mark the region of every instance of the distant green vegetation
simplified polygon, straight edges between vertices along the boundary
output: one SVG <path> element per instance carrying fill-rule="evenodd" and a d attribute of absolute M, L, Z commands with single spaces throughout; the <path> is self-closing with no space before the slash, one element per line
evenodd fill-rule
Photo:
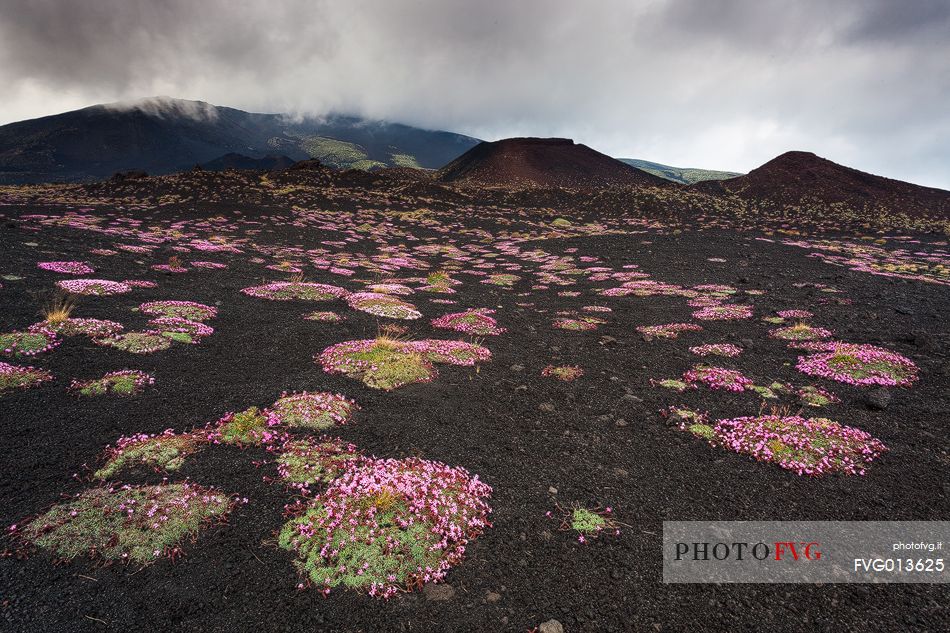
<path fill-rule="evenodd" d="M 421 168 L 415 156 L 404 153 L 400 153 L 398 148 L 392 146 L 389 160 L 385 162 L 370 157 L 365 148 L 358 144 L 321 136 L 298 136 L 300 149 L 329 166 L 341 169 L 354 169 L 369 170 L 376 167 L 386 167 L 391 166 Z"/>
<path fill-rule="evenodd" d="M 356 144 L 325 137 L 315 136 L 300 137 L 300 148 L 312 157 L 318 159 L 326 165 L 342 169 L 369 169 L 375 166 L 386 167 L 385 163 L 370 159 L 368 155 L 362 147 Z"/>
<path fill-rule="evenodd" d="M 391 156 L 391 161 L 394 166 L 401 167 L 422 168 L 413 155 L 401 153 L 393 153 Z"/>
<path fill-rule="evenodd" d="M 740 173 L 721 171 L 690 168 L 679 168 L 643 160 L 622 158 L 620 161 L 637 168 L 662 178 L 683 184 L 692 184 L 698 182 L 710 180 L 723 180 L 744 175 Z"/>

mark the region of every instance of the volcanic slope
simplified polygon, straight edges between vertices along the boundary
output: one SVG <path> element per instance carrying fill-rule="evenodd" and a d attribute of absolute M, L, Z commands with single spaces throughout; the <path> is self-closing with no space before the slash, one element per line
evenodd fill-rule
<path fill-rule="evenodd" d="M 480 143 L 441 169 L 437 176 L 440 181 L 470 185 L 494 187 L 538 187 L 599 188 L 609 186 L 673 186 L 670 182 L 631 166 L 569 139 L 557 138 L 511 138 L 498 141 Z"/>
<path fill-rule="evenodd" d="M 477 139 L 447 132 L 425 130 L 400 124 L 340 115 L 298 118 L 276 113 L 264 114 L 161 96 L 134 101 L 92 106 L 79 110 L 0 126 L 0 183 L 86 182 L 109 177 L 117 171 L 140 170 L 153 174 L 165 174 L 224 159 L 231 153 L 259 160 L 275 153 L 296 160 L 315 158 L 337 169 L 401 166 L 437 168 L 479 143 Z"/>
<path fill-rule="evenodd" d="M 691 186 L 692 189 L 714 194 L 729 195 L 767 205 L 799 206 L 817 203 L 826 204 L 840 204 L 848 207 L 902 213 L 912 216 L 950 217 L 950 191 L 916 185 L 867 173 L 835 163 L 809 152 L 789 151 L 775 158 L 744 176 L 725 180 L 700 182 Z"/>
<path fill-rule="evenodd" d="M 203 169 L 214 171 L 235 170 L 245 169 L 250 170 L 266 171 L 286 169 L 294 164 L 294 160 L 284 155 L 270 154 L 260 158 L 255 158 L 237 153 L 229 153 L 201 165 Z"/>

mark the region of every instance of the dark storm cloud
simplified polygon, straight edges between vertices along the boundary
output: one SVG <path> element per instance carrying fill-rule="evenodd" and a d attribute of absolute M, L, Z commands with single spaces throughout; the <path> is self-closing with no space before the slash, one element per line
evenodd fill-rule
<path fill-rule="evenodd" d="M 453 2 L 444 0 L 371 1 L 101 0 L 0 0 L 0 76 L 5 94 L 0 106 L 0 123 L 92 104 L 164 94 L 254 110 L 304 113 L 347 112 L 494 138 L 518 134 L 570 136 L 613 155 L 643 157 L 672 164 L 747 170 L 788 149 L 806 149 L 857 168 L 950 188 L 950 2 L 943 0 L 889 1 L 885 0 L 722 0 Z"/>

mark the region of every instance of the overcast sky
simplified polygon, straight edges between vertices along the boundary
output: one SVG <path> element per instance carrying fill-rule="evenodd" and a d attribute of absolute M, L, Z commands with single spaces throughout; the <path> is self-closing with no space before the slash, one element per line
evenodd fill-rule
<path fill-rule="evenodd" d="M 263 112 L 349 113 L 464 133 L 490 140 L 516 135 L 567 136 L 614 156 L 643 158 L 669 164 L 746 171 L 789 149 L 808 150 L 847 165 L 888 176 L 950 189 L 950 0 L 655 0 L 651 1 L 507 0 L 265 0 L 0 0 L 0 124 L 101 103 L 163 94 Z"/>

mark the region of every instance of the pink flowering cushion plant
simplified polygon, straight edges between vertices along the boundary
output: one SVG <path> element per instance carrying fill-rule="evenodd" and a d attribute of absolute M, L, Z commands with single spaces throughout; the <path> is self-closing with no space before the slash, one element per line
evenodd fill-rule
<path fill-rule="evenodd" d="M 832 337 L 832 332 L 826 329 L 812 326 L 804 323 L 800 323 L 795 325 L 791 326 L 774 329 L 769 332 L 770 336 L 785 340 L 802 341 L 823 339 Z"/>
<path fill-rule="evenodd" d="M 142 332 L 129 332 L 110 337 L 105 337 L 93 339 L 96 344 L 117 349 L 136 354 L 148 354 L 168 349 L 172 343 L 170 339 L 164 336 L 158 331 L 151 330 Z"/>
<path fill-rule="evenodd" d="M 274 433 L 268 428 L 276 425 L 276 420 L 265 415 L 256 407 L 251 407 L 239 413 L 228 412 L 218 421 L 216 427 L 211 430 L 207 436 L 210 441 L 217 443 L 244 445 L 266 444 L 273 439 Z"/>
<path fill-rule="evenodd" d="M 103 296 L 122 294 L 130 292 L 132 288 L 128 283 L 97 279 L 69 279 L 56 282 L 56 285 L 64 291 L 80 295 Z"/>
<path fill-rule="evenodd" d="M 156 282 L 148 280 L 144 280 L 126 279 L 121 282 L 133 288 L 149 288 L 147 289 L 155 288 L 159 285 Z"/>
<path fill-rule="evenodd" d="M 83 555 L 109 560 L 130 561 L 145 565 L 163 556 L 173 556 L 181 552 L 181 542 L 197 535 L 201 529 L 228 514 L 234 503 L 232 498 L 215 490 L 187 483 L 144 486 L 117 486 L 93 488 L 77 495 L 71 500 L 57 505 L 47 512 L 14 531 L 15 535 L 25 543 L 48 551 L 59 558 L 70 560 Z"/>
<path fill-rule="evenodd" d="M 163 336 L 177 342 L 190 343 L 198 343 L 203 337 L 211 335 L 214 331 L 213 328 L 197 321 L 193 321 L 180 317 L 158 317 L 149 321 L 148 325 L 154 330 L 161 332 Z"/>
<path fill-rule="evenodd" d="M 571 331 L 589 331 L 597 329 L 599 323 L 590 320 L 569 318 L 556 319 L 552 324 L 554 328 Z"/>
<path fill-rule="evenodd" d="M 374 339 L 348 341 L 334 345 L 324 350 L 317 359 L 327 373 L 340 373 L 363 381 L 367 386 L 388 391 L 408 384 L 431 381 L 438 374 L 432 363 L 473 366 L 478 362 L 488 361 L 491 357 L 489 350 L 480 346 L 460 341 L 430 339 L 418 341 L 403 341 L 386 337 Z"/>
<path fill-rule="evenodd" d="M 120 323 L 108 320 L 89 318 L 67 318 L 56 322 L 43 321 L 30 326 L 29 332 L 48 331 L 64 336 L 72 336 L 83 335 L 95 338 L 114 336 L 122 332 L 124 328 Z"/>
<path fill-rule="evenodd" d="M 78 275 L 91 274 L 96 271 L 90 266 L 84 262 L 72 261 L 56 261 L 54 262 L 38 262 L 37 267 L 43 270 L 64 274 Z"/>
<path fill-rule="evenodd" d="M 165 300 L 142 303 L 139 307 L 140 312 L 148 315 L 158 317 L 172 317 L 202 322 L 216 317 L 218 313 L 217 308 L 196 302 L 188 301 Z"/>
<path fill-rule="evenodd" d="M 490 275 L 480 283 L 510 288 L 522 278 L 514 274 L 500 273 Z"/>
<path fill-rule="evenodd" d="M 715 438 L 714 442 L 737 452 L 750 455 L 760 461 L 768 461 L 801 475 L 821 475 L 829 473 L 865 474 L 867 465 L 887 450 L 882 443 L 865 432 L 855 428 L 841 425 L 825 418 L 804 418 L 797 416 L 766 415 L 722 420 L 714 426 Z"/>
<path fill-rule="evenodd" d="M 683 374 L 683 381 L 689 384 L 703 383 L 712 389 L 740 392 L 752 387 L 753 382 L 738 371 L 713 366 L 697 365 Z"/>
<path fill-rule="evenodd" d="M 798 309 L 791 309 L 779 311 L 775 314 L 784 319 L 805 319 L 812 318 L 814 315 L 810 311 Z"/>
<path fill-rule="evenodd" d="M 167 429 L 159 435 L 141 434 L 120 438 L 113 447 L 106 448 L 103 466 L 94 473 L 94 478 L 107 479 L 114 477 L 118 472 L 134 466 L 146 466 L 156 470 L 175 471 L 181 467 L 187 457 L 197 451 L 206 440 L 201 433 L 191 433 L 177 434 L 171 429 Z"/>
<path fill-rule="evenodd" d="M 672 390 L 678 392 L 682 392 L 688 389 L 697 389 L 696 385 L 693 383 L 689 383 L 676 379 L 652 379 L 651 377 L 650 382 L 651 386 L 656 386 Z"/>
<path fill-rule="evenodd" d="M 369 387 L 386 390 L 391 390 L 409 384 L 430 381 L 438 374 L 430 361 L 421 354 L 408 349 L 406 343 L 387 339 L 369 339 L 367 340 L 346 341 L 327 348 L 319 355 L 318 360 L 326 373 L 340 373 L 360 380 Z"/>
<path fill-rule="evenodd" d="M 704 357 L 709 355 L 725 357 L 736 357 L 742 353 L 742 348 L 736 345 L 728 343 L 715 343 L 711 344 L 706 344 L 698 346 L 690 347 L 689 351 L 694 354 Z"/>
<path fill-rule="evenodd" d="M 264 414 L 278 425 L 325 430 L 337 425 L 345 424 L 359 408 L 355 402 L 339 394 L 325 392 L 284 393 L 275 403 L 265 410 Z"/>
<path fill-rule="evenodd" d="M 412 288 L 403 284 L 395 283 L 379 283 L 367 286 L 367 288 L 370 292 L 394 295 L 409 295 L 414 293 Z"/>
<path fill-rule="evenodd" d="M 496 311 L 488 309 L 471 309 L 462 312 L 447 314 L 432 321 L 432 325 L 437 328 L 453 330 L 474 336 L 498 335 L 506 330 L 498 326 L 496 321 L 491 315 Z"/>
<path fill-rule="evenodd" d="M 288 485 L 302 494 L 310 495 L 311 486 L 328 484 L 343 474 L 347 469 L 355 466 L 362 457 L 354 444 L 345 444 L 338 438 L 329 438 L 324 436 L 318 440 L 313 438 L 289 439 L 277 449 L 277 469 L 279 477 Z"/>
<path fill-rule="evenodd" d="M 822 346 L 812 346 L 812 349 L 821 349 L 828 350 L 799 358 L 796 366 L 798 370 L 806 374 L 826 378 L 848 384 L 860 386 L 908 386 L 918 379 L 918 367 L 909 359 L 897 353 L 873 345 L 830 342 Z"/>
<path fill-rule="evenodd" d="M 797 390 L 796 394 L 802 404 L 815 407 L 820 407 L 840 402 L 840 399 L 834 394 L 820 387 L 814 386 L 806 386 Z"/>
<path fill-rule="evenodd" d="M 346 298 L 348 305 L 352 308 L 377 316 L 396 319 L 413 320 L 421 317 L 421 313 L 411 304 L 396 297 L 386 294 L 370 292 L 359 292 L 350 294 Z"/>
<path fill-rule="evenodd" d="M 53 379 L 52 374 L 44 370 L 31 367 L 18 366 L 3 362 L 0 362 L 0 395 L 6 394 L 10 391 L 17 389 L 25 389 L 37 386 L 43 382 L 49 381 Z"/>
<path fill-rule="evenodd" d="M 161 272 L 170 273 L 186 273 L 190 269 L 180 264 L 167 264 L 156 264 L 149 267 L 153 270 Z"/>
<path fill-rule="evenodd" d="M 697 324 L 689 323 L 674 323 L 670 324 L 649 326 L 640 326 L 635 329 L 648 338 L 653 337 L 670 339 L 674 339 L 678 337 L 679 333 L 690 331 L 702 331 L 703 328 Z"/>
<path fill-rule="evenodd" d="M 286 523 L 279 534 L 278 545 L 296 554 L 295 566 L 307 582 L 325 593 L 338 586 L 366 590 L 373 596 L 389 597 L 401 590 L 411 590 L 425 583 L 441 581 L 449 569 L 462 559 L 467 543 L 488 527 L 490 487 L 461 468 L 454 468 L 438 462 L 410 458 L 401 460 L 366 460 L 347 470 L 295 518 Z"/>
<path fill-rule="evenodd" d="M 598 509 L 590 509 L 577 505 L 568 511 L 558 506 L 561 516 L 560 530 L 564 531 L 571 530 L 578 534 L 578 543 L 585 544 L 606 532 L 610 532 L 617 537 L 620 533 L 621 524 L 612 517 L 613 508 L 608 507 L 602 510 Z"/>
<path fill-rule="evenodd" d="M 459 366 L 474 366 L 480 362 L 487 362 L 491 360 L 491 354 L 489 350 L 482 346 L 462 341 L 435 339 L 423 339 L 425 340 L 406 342 L 406 349 L 412 352 L 421 354 L 429 361 L 440 364 L 447 364 Z"/>
<path fill-rule="evenodd" d="M 582 368 L 578 366 L 558 366 L 548 365 L 541 370 L 541 375 L 545 377 L 553 377 L 566 382 L 572 381 L 583 376 L 584 372 Z"/>
<path fill-rule="evenodd" d="M 693 312 L 692 316 L 697 319 L 702 320 L 735 320 L 751 318 L 753 314 L 751 306 L 728 304 L 718 305 L 705 307 Z"/>
<path fill-rule="evenodd" d="M 348 294 L 345 289 L 332 285 L 298 281 L 286 281 L 284 282 L 276 282 L 254 287 L 244 288 L 241 292 L 249 296 L 278 301 L 300 300 L 311 301 L 328 301 L 344 297 Z"/>
<path fill-rule="evenodd" d="M 673 406 L 661 411 L 661 414 L 669 421 L 677 425 L 680 430 L 687 431 L 698 437 L 709 439 L 713 439 L 713 429 L 709 424 L 709 416 L 707 412 L 701 412 L 690 409 L 685 406 Z"/>
<path fill-rule="evenodd" d="M 0 333 L 0 354 L 7 356 L 23 357 L 34 356 L 53 349 L 62 342 L 51 330 L 44 328 L 24 332 Z"/>
<path fill-rule="evenodd" d="M 342 317 L 337 313 L 330 311 L 315 311 L 304 315 L 304 319 L 312 321 L 325 322 L 338 322 L 342 320 Z"/>
<path fill-rule="evenodd" d="M 121 370 L 105 374 L 102 378 L 85 381 L 72 381 L 70 389 L 82 396 L 88 396 L 103 395 L 109 393 L 126 396 L 140 393 L 146 386 L 154 383 L 154 378 L 148 374 L 137 370 Z"/>

